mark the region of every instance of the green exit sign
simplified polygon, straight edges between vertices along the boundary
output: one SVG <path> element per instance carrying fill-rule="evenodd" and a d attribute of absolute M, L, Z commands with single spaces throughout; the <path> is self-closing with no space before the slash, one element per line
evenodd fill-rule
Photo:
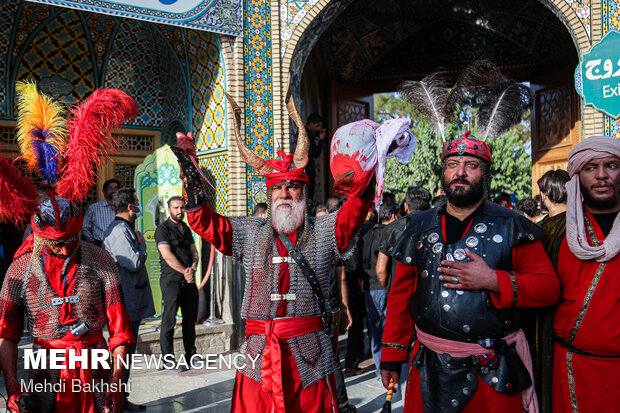
<path fill-rule="evenodd" d="M 620 117 L 620 33 L 616 31 L 610 31 L 596 44 L 587 53 L 583 54 L 580 62 L 575 71 L 575 86 L 577 91 L 583 98 L 585 105 L 589 105 L 615 119 Z"/>

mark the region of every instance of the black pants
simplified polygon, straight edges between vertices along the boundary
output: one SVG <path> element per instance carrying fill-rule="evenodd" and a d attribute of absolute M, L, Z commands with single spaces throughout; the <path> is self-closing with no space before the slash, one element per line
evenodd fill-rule
<path fill-rule="evenodd" d="M 349 297 L 349 307 L 352 318 L 352 324 L 348 331 L 347 350 L 345 358 L 345 368 L 354 369 L 359 368 L 359 363 L 364 360 L 364 326 L 365 304 L 363 292 L 353 291 L 350 290 Z"/>
<path fill-rule="evenodd" d="M 176 321 L 176 314 L 180 306 L 182 315 L 182 328 L 183 342 L 186 356 L 190 356 L 196 353 L 195 342 L 195 325 L 197 316 L 198 304 L 198 291 L 195 284 L 190 284 L 184 281 L 180 282 L 171 279 L 167 278 L 160 278 L 160 285 L 162 293 L 162 321 L 160 333 L 160 344 L 162 355 L 174 354 L 173 338 Z"/>

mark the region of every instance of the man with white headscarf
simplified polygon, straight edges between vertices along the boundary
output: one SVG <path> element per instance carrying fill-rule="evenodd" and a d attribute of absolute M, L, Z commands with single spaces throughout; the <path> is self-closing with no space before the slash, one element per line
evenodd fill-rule
<path fill-rule="evenodd" d="M 552 408 L 554 412 L 598 412 L 620 405 L 620 326 L 620 289 L 618 281 L 620 270 L 620 219 L 618 213 L 620 209 L 620 139 L 606 136 L 589 137 L 574 147 L 569 154 L 568 169 L 571 179 L 567 184 L 568 196 L 566 234 L 560 248 L 557 269 L 562 285 L 560 300 L 555 313 L 554 332 L 554 367 Z"/>

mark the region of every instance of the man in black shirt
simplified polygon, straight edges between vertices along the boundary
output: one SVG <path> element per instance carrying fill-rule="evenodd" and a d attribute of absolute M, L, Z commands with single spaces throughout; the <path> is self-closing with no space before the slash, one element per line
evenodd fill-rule
<path fill-rule="evenodd" d="M 385 289 L 388 291 L 395 273 L 396 267 L 396 261 L 391 259 L 389 256 L 393 247 L 408 225 L 413 214 L 430 209 L 431 194 L 428 190 L 422 187 L 410 187 L 406 193 L 405 204 L 406 215 L 390 223 L 381 233 L 382 234 L 377 247 L 378 252 L 375 270 L 379 280 Z"/>
<path fill-rule="evenodd" d="M 321 116 L 316 113 L 313 113 L 308 116 L 305 127 L 308 138 L 309 144 L 308 163 L 305 169 L 309 177 L 309 185 L 308 194 L 313 199 L 317 198 L 316 194 L 313 193 L 316 186 L 317 170 L 317 163 L 324 149 L 327 149 L 326 130 L 323 126 L 323 120 Z"/>
<path fill-rule="evenodd" d="M 168 208 L 169 218 L 158 226 L 155 233 L 155 238 L 160 256 L 161 274 L 160 283 L 162 294 L 162 322 L 160 334 L 160 343 L 162 354 L 174 354 L 173 339 L 177 312 L 180 306 L 183 317 L 182 324 L 183 341 L 186 360 L 188 364 L 192 356 L 196 354 L 195 341 L 195 325 L 198 307 L 198 292 L 195 283 L 195 275 L 198 256 L 190 229 L 183 221 L 185 213 L 184 202 L 181 197 L 173 197 L 168 200 Z"/>
<path fill-rule="evenodd" d="M 363 224 L 359 234 L 358 248 L 361 255 L 361 268 L 364 278 L 364 295 L 368 330 L 372 355 L 377 369 L 377 374 L 380 379 L 379 370 L 383 327 L 385 322 L 385 312 L 387 304 L 387 295 L 383 285 L 375 270 L 377 262 L 378 245 L 386 225 L 395 221 L 398 213 L 398 205 L 393 201 L 387 201 L 382 204 L 379 212 L 380 224 L 374 224 L 368 221 Z"/>

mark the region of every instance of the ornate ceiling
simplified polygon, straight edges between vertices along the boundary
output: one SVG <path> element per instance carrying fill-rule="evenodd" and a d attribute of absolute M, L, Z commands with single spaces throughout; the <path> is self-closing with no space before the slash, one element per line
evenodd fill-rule
<path fill-rule="evenodd" d="M 351 3 L 329 26 L 317 43 L 332 79 L 376 89 L 406 78 L 419 78 L 435 70 L 459 71 L 475 59 L 487 58 L 505 69 L 518 73 L 517 77 L 533 73 L 539 75 L 577 62 L 577 55 L 572 38 L 563 23 L 538 0 L 515 0 L 356 0 Z"/>

